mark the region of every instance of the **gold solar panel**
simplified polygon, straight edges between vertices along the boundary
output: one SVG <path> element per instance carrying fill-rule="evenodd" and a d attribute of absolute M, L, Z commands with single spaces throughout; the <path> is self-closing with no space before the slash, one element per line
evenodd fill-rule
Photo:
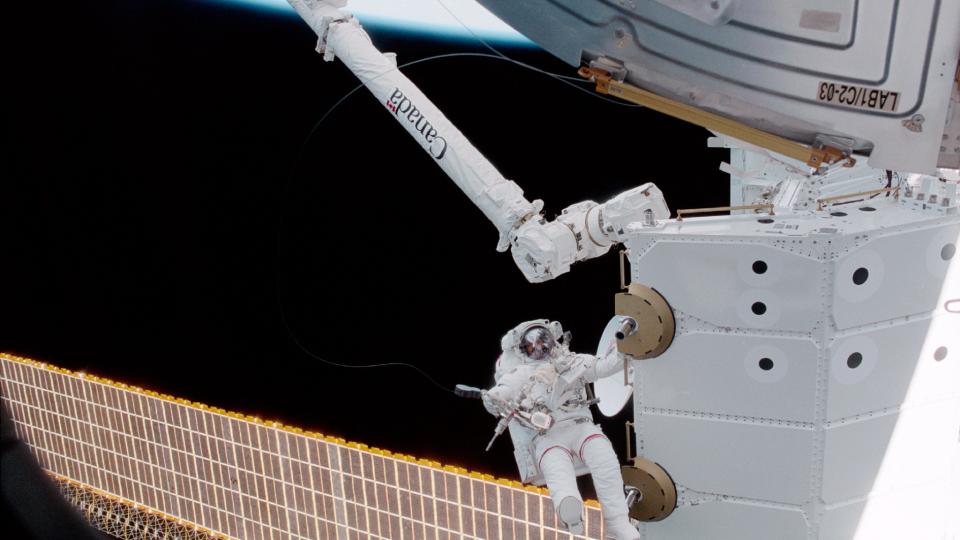
<path fill-rule="evenodd" d="M 134 387 L 7 354 L 0 354 L 0 383 L 3 404 L 11 414 L 17 433 L 68 497 L 98 527 L 119 538 L 140 538 L 168 534 L 189 538 L 349 539 L 568 539 L 572 536 L 558 528 L 547 491 L 516 482 L 383 450 Z M 587 538 L 603 538 L 599 505 L 588 500 L 586 516 Z"/>

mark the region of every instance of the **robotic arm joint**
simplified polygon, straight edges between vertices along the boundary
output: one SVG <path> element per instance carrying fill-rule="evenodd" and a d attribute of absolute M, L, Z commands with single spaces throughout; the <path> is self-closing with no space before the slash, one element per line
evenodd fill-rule
<path fill-rule="evenodd" d="M 530 282 L 543 282 L 568 272 L 572 263 L 597 257 L 607 252 L 613 244 L 622 241 L 627 226 L 633 223 L 639 223 L 643 226 L 657 226 L 659 220 L 670 218 L 670 212 L 660 191 L 653 183 L 647 183 L 622 193 L 602 204 L 591 201 L 582 201 L 565 208 L 555 220 L 548 222 L 540 216 L 526 221 L 516 228 L 511 241 L 512 255 L 517 265 Z"/>

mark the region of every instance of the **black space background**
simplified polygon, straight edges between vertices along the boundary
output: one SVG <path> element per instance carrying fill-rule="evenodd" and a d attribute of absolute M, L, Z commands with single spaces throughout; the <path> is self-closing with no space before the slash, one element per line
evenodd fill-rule
<path fill-rule="evenodd" d="M 482 451 L 496 422 L 478 404 L 443 393 L 409 368 L 350 370 L 323 365 L 297 349 L 282 321 L 280 305 L 297 337 L 315 354 L 342 363 L 409 362 L 422 367 L 444 384 L 490 385 L 501 334 L 521 320 L 541 317 L 561 320 L 574 335 L 574 349 L 591 352 L 612 310 L 619 277 L 616 254 L 582 264 L 553 283 L 528 285 L 508 255 L 495 252 L 496 230 L 369 94 L 358 91 L 307 139 L 318 118 L 357 81 L 340 63 L 327 64 L 314 52 L 315 36 L 296 16 L 200 1 L 19 3 L 5 7 L 2 77 L 3 131 L 0 213 L 2 219 L 0 349 L 191 399 L 418 456 L 512 478 L 517 477 L 510 444 L 502 439 L 488 455 Z M 550 218 L 566 205 L 584 199 L 602 200 L 648 180 L 659 184 L 672 208 L 721 205 L 727 201 L 727 179 L 716 169 L 726 153 L 704 148 L 708 132 L 647 111 L 615 106 L 587 96 L 542 75 L 487 58 L 433 60 L 405 71 L 505 175 L 519 182 L 529 198 L 545 198 Z M 484 50 L 477 44 L 371 29 L 375 44 L 405 61 L 439 53 Z M 537 49 L 505 48 L 511 56 L 570 76 L 576 71 Z M 602 423 L 618 451 L 623 451 L 623 417 Z"/>

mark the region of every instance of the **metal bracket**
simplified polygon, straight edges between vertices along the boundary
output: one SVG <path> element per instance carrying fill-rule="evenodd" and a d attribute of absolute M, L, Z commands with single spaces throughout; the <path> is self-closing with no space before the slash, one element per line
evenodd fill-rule
<path fill-rule="evenodd" d="M 624 81 L 627 73 L 627 70 L 622 62 L 618 60 L 603 56 L 589 62 L 589 69 L 594 70 L 599 73 L 603 73 L 608 77 L 618 82 Z"/>
<path fill-rule="evenodd" d="M 845 194 L 823 198 L 817 200 L 817 211 L 823 210 L 825 206 L 840 201 L 860 197 L 864 197 L 893 192 L 895 194 L 895 198 L 899 199 L 899 186 L 884 188 Z"/>
<path fill-rule="evenodd" d="M 815 141 L 812 147 L 747 125 L 735 120 L 654 93 L 625 82 L 626 71 L 621 65 L 608 68 L 608 59 L 600 59 L 604 61 L 594 61 L 578 70 L 579 75 L 596 83 L 596 92 L 614 96 L 629 102 L 644 106 L 673 117 L 766 149 L 802 162 L 818 170 L 821 166 L 833 164 L 843 160 L 847 160 L 846 166 L 852 166 L 855 162 L 847 151 L 829 146 L 818 148 Z"/>
<path fill-rule="evenodd" d="M 844 167 L 853 167 L 856 163 L 856 159 L 852 158 L 854 140 L 850 138 L 824 134 L 816 134 L 811 150 L 811 156 L 807 163 L 810 166 L 817 168 L 824 165 L 830 165 L 842 161 Z"/>
<path fill-rule="evenodd" d="M 628 286 L 626 282 L 625 273 L 625 259 L 627 251 L 626 249 L 621 249 L 619 252 L 620 283 L 621 290 L 627 290 Z"/>
<path fill-rule="evenodd" d="M 763 203 L 761 204 L 757 204 L 734 206 L 714 207 L 694 209 L 681 209 L 677 210 L 677 221 L 682 223 L 684 215 L 710 213 L 726 211 L 745 210 L 753 209 L 758 210 L 766 209 L 769 216 L 770 215 L 775 215 L 773 203 Z"/>

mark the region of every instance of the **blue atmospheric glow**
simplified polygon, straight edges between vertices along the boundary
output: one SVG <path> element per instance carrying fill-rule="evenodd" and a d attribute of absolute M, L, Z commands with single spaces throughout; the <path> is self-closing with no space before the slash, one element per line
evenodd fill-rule
<path fill-rule="evenodd" d="M 533 42 L 497 18 L 473 0 L 351 0 L 344 9 L 356 15 L 363 25 L 372 29 L 397 31 L 457 39 L 474 39 L 475 35 L 486 41 L 517 46 L 534 46 Z M 295 15 L 293 8 L 284 0 L 213 0 L 217 2 L 273 11 L 284 14 Z M 456 14 L 455 19 L 449 12 Z"/>

